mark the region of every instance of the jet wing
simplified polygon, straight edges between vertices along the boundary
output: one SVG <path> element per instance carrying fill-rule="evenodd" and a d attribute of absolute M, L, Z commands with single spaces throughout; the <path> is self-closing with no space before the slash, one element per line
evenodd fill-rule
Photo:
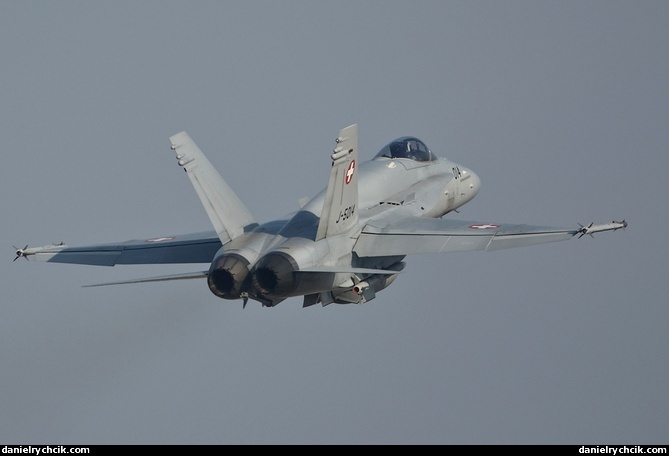
<path fill-rule="evenodd" d="M 567 240 L 579 233 L 583 233 L 583 229 L 573 229 L 522 224 L 487 223 L 457 220 L 410 217 L 401 220 L 386 222 L 379 220 L 369 222 L 363 229 L 353 249 L 355 253 L 362 257 L 404 255 L 426 253 L 438 253 L 483 250 L 490 251 Z"/>
<path fill-rule="evenodd" d="M 78 247 L 70 247 L 66 245 L 50 245 L 42 247 L 17 249 L 17 258 L 21 256 L 27 258 L 31 256 L 37 261 L 78 264 L 112 266 L 119 264 L 166 264 L 189 263 L 210 263 L 222 245 L 220 239 L 215 231 L 181 235 L 157 237 L 143 240 L 134 240 L 118 243 L 101 244 Z"/>

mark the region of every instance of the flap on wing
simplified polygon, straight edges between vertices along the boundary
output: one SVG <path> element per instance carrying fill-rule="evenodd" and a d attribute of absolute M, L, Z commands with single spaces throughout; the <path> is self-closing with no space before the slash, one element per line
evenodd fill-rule
<path fill-rule="evenodd" d="M 518 224 L 484 223 L 479 222 L 413 217 L 390 223 L 378 222 L 371 222 L 364 227 L 353 249 L 356 254 L 362 257 L 401 255 L 428 253 L 438 253 L 479 250 L 497 250 L 567 240 L 577 234 L 579 230 L 552 227 Z"/>
<path fill-rule="evenodd" d="M 221 243 L 216 233 L 212 231 L 210 232 L 189 234 L 187 235 L 158 237 L 144 240 L 135 240 L 113 244 L 102 244 L 79 247 L 53 246 L 36 250 L 30 253 L 37 261 L 107 266 L 113 266 L 117 264 L 166 264 L 189 263 L 208 263 L 212 261 L 215 254 L 221 247 Z"/>

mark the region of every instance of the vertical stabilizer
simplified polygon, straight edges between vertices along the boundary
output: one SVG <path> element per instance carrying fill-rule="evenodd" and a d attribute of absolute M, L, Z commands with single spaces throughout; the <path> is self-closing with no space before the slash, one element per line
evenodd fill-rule
<path fill-rule="evenodd" d="M 348 231 L 357 224 L 358 218 L 358 146 L 357 123 L 341 130 L 336 141 L 336 146 L 331 154 L 332 166 L 329 181 L 316 237 L 317 240 L 342 234 Z"/>
<path fill-rule="evenodd" d="M 171 147 L 175 152 L 179 164 L 187 173 L 222 243 L 224 244 L 244 233 L 245 229 L 256 224 L 252 215 L 186 132 L 182 132 L 170 137 Z"/>

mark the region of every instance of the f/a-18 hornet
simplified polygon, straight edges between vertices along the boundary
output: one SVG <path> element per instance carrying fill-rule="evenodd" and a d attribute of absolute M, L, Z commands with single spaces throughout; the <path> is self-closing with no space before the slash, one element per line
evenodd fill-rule
<path fill-rule="evenodd" d="M 299 210 L 277 220 L 258 222 L 185 131 L 169 137 L 178 163 L 188 175 L 213 225 L 212 231 L 81 247 L 52 244 L 35 248 L 17 248 L 15 259 L 33 257 L 39 261 L 109 266 L 127 264 L 207 263 L 208 269 L 189 273 L 98 284 L 93 286 L 203 278 L 214 295 L 227 300 L 242 300 L 244 307 L 249 299 L 271 307 L 290 297 L 303 297 L 303 306 L 368 302 L 393 282 L 405 267 L 405 257 L 412 254 L 443 253 L 482 250 L 490 251 L 558 241 L 627 227 L 627 221 L 588 225 L 573 229 L 534 225 L 455 220 L 443 217 L 472 200 L 481 187 L 480 179 L 471 169 L 435 155 L 418 137 L 404 136 L 387 143 L 370 161 L 359 163 L 357 123 L 341 130 L 330 155 L 331 168 L 327 187 L 302 205 Z"/>

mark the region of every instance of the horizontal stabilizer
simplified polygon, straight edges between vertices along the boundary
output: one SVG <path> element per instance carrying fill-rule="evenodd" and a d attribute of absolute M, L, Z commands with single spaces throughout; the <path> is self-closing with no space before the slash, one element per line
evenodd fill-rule
<path fill-rule="evenodd" d="M 365 268 L 360 268 L 341 266 L 334 267 L 316 267 L 301 269 L 294 273 L 340 273 L 363 274 L 368 274 L 391 275 L 400 273 L 402 271 L 394 270 L 379 269 Z"/>
<path fill-rule="evenodd" d="M 169 275 L 147 278 L 133 279 L 122 281 L 109 282 L 89 285 L 85 285 L 82 287 L 97 287 L 101 286 L 125 284 L 169 281 L 182 280 L 206 278 L 208 274 L 207 270 L 197 272 L 186 273 Z"/>

